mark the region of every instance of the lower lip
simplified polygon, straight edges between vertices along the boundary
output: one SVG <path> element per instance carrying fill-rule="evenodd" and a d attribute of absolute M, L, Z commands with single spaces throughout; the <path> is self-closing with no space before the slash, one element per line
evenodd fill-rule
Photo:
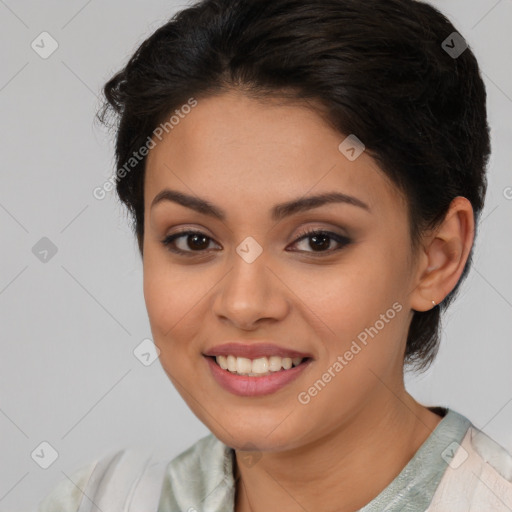
<path fill-rule="evenodd" d="M 235 374 L 223 369 L 216 363 L 212 357 L 205 356 L 213 376 L 218 383 L 226 390 L 236 395 L 243 396 L 260 396 L 274 393 L 295 379 L 308 367 L 312 360 L 309 359 L 299 365 L 288 370 L 275 372 L 265 376 L 257 377 L 244 376 Z"/>

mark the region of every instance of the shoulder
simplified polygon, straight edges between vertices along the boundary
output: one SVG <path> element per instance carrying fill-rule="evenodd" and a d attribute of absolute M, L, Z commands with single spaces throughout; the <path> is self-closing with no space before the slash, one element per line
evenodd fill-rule
<path fill-rule="evenodd" d="M 161 488 L 167 462 L 158 460 L 152 453 L 147 450 L 135 448 L 129 448 L 107 453 L 95 461 L 83 466 L 69 477 L 61 480 L 44 499 L 39 505 L 38 512 L 87 512 L 92 509 L 121 510 L 130 505 L 130 510 L 135 510 L 140 506 L 156 507 Z"/>
<path fill-rule="evenodd" d="M 194 503 L 199 507 L 206 505 L 213 512 L 231 510 L 234 494 L 234 482 L 232 474 L 233 450 L 224 444 L 210 433 L 196 442 L 169 462 L 154 456 L 149 451 L 131 448 L 105 454 L 100 458 L 82 467 L 69 477 L 61 480 L 39 505 L 38 512 L 88 512 L 92 510 L 140 510 L 155 511 L 161 508 L 168 510 L 188 510 Z"/>
<path fill-rule="evenodd" d="M 485 462 L 504 479 L 512 484 L 512 454 L 485 433 L 472 425 L 469 431 L 469 436 L 472 446 L 481 459 Z"/>
<path fill-rule="evenodd" d="M 70 479 L 66 478 L 60 481 L 51 491 L 39 504 L 38 512 L 74 512 L 78 510 L 84 493 L 79 489 L 84 489 L 86 484 L 94 470 L 97 462 L 93 462 L 83 466 L 70 475 Z"/>
<path fill-rule="evenodd" d="M 225 512 L 233 510 L 234 502 L 235 484 L 233 474 L 234 450 L 223 443 L 211 433 L 199 440 L 172 460 L 167 467 L 164 487 L 160 504 L 162 510 L 176 511 L 187 510 L 207 510 L 211 512 Z"/>
<path fill-rule="evenodd" d="M 470 423 L 466 433 L 460 444 L 456 443 L 444 474 L 437 489 L 430 506 L 427 512 L 435 512 L 445 510 L 449 506 L 452 512 L 472 510 L 492 510 L 496 512 L 509 512 L 512 508 L 512 454 L 481 430 Z"/>

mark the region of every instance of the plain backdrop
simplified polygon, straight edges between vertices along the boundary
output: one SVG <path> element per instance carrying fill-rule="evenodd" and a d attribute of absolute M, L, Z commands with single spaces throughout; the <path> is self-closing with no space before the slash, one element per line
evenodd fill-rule
<path fill-rule="evenodd" d="M 122 65 L 144 39 L 187 3 L 168 1 L 0 0 L 0 142 L 1 146 L 0 183 L 0 344 L 0 512 L 30 510 L 65 476 L 111 450 L 129 447 L 148 448 L 169 460 L 209 432 L 189 410 L 168 379 L 158 360 L 146 367 L 133 353 L 137 346 L 151 336 L 143 298 L 141 262 L 125 211 L 111 191 L 104 200 L 94 199 L 92 191 L 114 173 L 112 137 L 94 122 L 101 86 Z M 450 17 L 478 57 L 487 88 L 493 151 L 488 171 L 489 186 L 472 272 L 444 321 L 442 347 L 433 368 L 421 376 L 407 375 L 407 388 L 423 404 L 449 406 L 463 414 L 508 449 L 512 451 L 512 174 L 510 166 L 512 159 L 512 0 L 439 0 L 432 3 Z M 50 458 L 54 449 L 59 456 L 44 470 L 36 453 Z M 40 56 L 57 44 L 58 48 L 47 59 Z M 449 34 L 439 34 L 440 42 Z"/>

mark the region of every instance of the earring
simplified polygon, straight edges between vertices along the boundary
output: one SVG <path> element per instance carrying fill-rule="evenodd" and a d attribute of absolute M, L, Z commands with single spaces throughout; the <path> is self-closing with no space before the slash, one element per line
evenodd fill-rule
<path fill-rule="evenodd" d="M 436 306 L 436 302 L 433 300 L 432 299 L 432 303 L 435 307 Z"/>

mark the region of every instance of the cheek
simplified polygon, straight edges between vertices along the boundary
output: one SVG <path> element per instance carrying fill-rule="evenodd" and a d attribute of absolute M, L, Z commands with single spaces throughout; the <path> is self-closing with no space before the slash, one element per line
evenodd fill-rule
<path fill-rule="evenodd" d="M 207 310 L 212 307 L 208 300 L 208 296 L 218 279 L 206 272 L 199 271 L 193 265 L 187 266 L 174 265 L 170 263 L 165 252 L 156 250 L 149 250 L 144 254 L 143 271 L 143 286 L 145 302 L 154 342 L 159 349 L 161 360 L 165 368 L 182 375 L 184 366 L 194 364 L 201 357 L 200 352 L 201 332 L 204 328 L 204 323 L 207 316 Z"/>
<path fill-rule="evenodd" d="M 397 299 L 391 274 L 387 273 L 374 262 L 365 261 L 364 257 L 358 256 L 357 260 L 333 269 L 329 272 L 324 271 L 312 277 L 296 279 L 294 284 L 302 290 L 298 293 L 310 310 L 314 313 L 336 334 L 344 337 L 348 334 L 356 334 L 357 329 L 362 329 L 379 318 L 380 314 L 385 312 Z"/>
<path fill-rule="evenodd" d="M 147 252 L 144 256 L 143 285 L 144 297 L 149 319 L 153 330 L 160 332 L 168 331 L 172 326 L 172 321 L 176 311 L 175 294 L 171 292 L 173 284 L 167 273 Z"/>
<path fill-rule="evenodd" d="M 193 311 L 194 306 L 198 301 L 200 293 L 198 289 L 197 276 L 182 270 L 177 266 L 172 266 L 164 257 L 149 250 L 144 254 L 143 273 L 143 291 L 150 324 L 157 342 L 161 342 L 166 338 L 172 339 L 185 322 L 180 321 Z"/>
<path fill-rule="evenodd" d="M 302 290 L 298 293 L 307 307 L 303 309 L 314 325 L 316 333 L 323 342 L 322 350 L 328 361 L 335 361 L 337 357 L 346 354 L 353 372 L 356 367 L 372 367 L 376 369 L 394 364 L 400 359 L 407 327 L 407 320 L 405 299 L 407 295 L 407 283 L 399 269 L 404 269 L 403 262 L 396 261 L 397 257 L 384 244 L 367 251 L 358 251 L 357 256 L 345 259 L 344 264 L 333 268 L 331 272 L 324 272 L 296 279 L 295 284 Z"/>

